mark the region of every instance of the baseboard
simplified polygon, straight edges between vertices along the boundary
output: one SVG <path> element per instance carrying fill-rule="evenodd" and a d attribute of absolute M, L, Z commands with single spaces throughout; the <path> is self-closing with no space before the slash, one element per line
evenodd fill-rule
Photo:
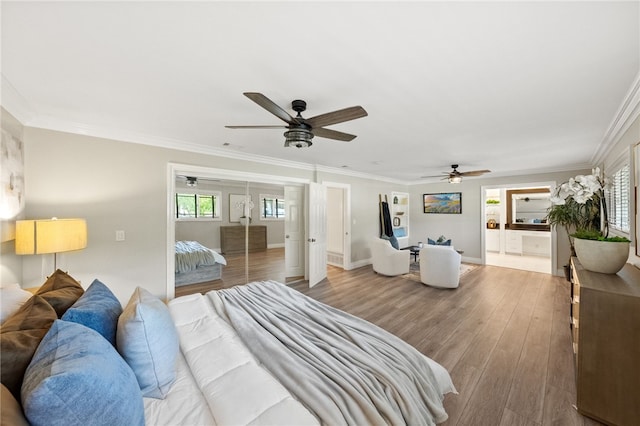
<path fill-rule="evenodd" d="M 372 262 L 371 258 L 367 259 L 361 260 L 358 261 L 349 263 L 346 267 L 345 270 L 350 270 L 355 269 L 366 266 L 372 264 Z"/>

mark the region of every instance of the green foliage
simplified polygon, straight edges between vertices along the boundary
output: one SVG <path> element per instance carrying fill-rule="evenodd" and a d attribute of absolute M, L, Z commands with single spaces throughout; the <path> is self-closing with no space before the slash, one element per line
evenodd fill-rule
<path fill-rule="evenodd" d="M 486 202 L 486 204 L 491 204 L 495 205 L 500 204 L 500 200 L 491 199 L 487 199 Z"/>
<path fill-rule="evenodd" d="M 571 235 L 575 238 L 593 240 L 599 241 L 616 242 L 630 242 L 630 240 L 624 237 L 615 236 L 611 237 L 604 237 L 599 231 L 589 230 L 580 230 Z"/>

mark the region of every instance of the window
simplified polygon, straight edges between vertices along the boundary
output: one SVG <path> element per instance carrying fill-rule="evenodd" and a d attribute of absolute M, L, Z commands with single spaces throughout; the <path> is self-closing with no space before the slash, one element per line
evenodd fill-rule
<path fill-rule="evenodd" d="M 630 229 L 629 210 L 630 184 L 629 171 L 629 165 L 627 164 L 614 173 L 610 190 L 607 198 L 608 208 L 608 215 L 609 225 L 612 230 L 616 230 L 625 233 L 629 233 Z"/>
<path fill-rule="evenodd" d="M 176 193 L 176 218 L 181 219 L 215 219 L 220 220 L 221 204 L 221 192 L 214 192 L 212 193 Z"/>
<path fill-rule="evenodd" d="M 284 196 L 281 196 L 260 194 L 260 215 L 261 219 L 284 219 L 285 215 Z"/>

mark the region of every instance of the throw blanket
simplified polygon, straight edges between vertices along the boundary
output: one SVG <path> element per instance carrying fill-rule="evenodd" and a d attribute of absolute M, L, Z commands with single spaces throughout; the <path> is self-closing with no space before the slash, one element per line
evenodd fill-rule
<path fill-rule="evenodd" d="M 208 265 L 213 265 L 216 263 L 220 263 L 226 266 L 226 261 L 224 257 L 216 252 L 202 245 L 196 241 L 177 241 L 175 244 L 175 269 L 176 273 L 180 273 L 192 271 L 199 266 Z"/>
<path fill-rule="evenodd" d="M 217 291 L 231 324 L 258 360 L 266 366 L 286 388 L 326 425 L 371 425 L 392 424 L 431 425 L 445 421 L 448 417 L 442 405 L 442 396 L 438 392 L 434 375 L 422 354 L 402 340 L 371 323 L 319 302 L 274 281 L 264 281 Z"/>

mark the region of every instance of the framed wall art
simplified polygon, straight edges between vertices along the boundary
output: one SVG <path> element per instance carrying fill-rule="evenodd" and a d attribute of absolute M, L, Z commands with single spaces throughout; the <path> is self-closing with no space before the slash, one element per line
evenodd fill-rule
<path fill-rule="evenodd" d="M 449 192 L 445 193 L 433 193 L 423 194 L 423 203 L 424 213 L 449 214 L 461 214 L 462 210 L 461 205 L 461 192 Z"/>
<path fill-rule="evenodd" d="M 247 196 L 242 194 L 229 194 L 229 222 L 241 222 L 240 218 L 246 215 L 251 217 L 251 210 L 254 206 L 251 200 L 251 195 L 248 196 L 248 202 L 246 204 Z"/>

